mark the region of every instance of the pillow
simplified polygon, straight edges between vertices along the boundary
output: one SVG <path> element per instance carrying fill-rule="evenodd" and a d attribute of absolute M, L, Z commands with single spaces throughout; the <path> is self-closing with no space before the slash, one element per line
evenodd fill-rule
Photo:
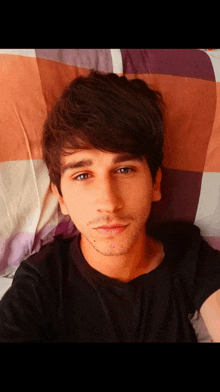
<path fill-rule="evenodd" d="M 88 74 L 90 69 L 99 70 L 105 72 L 122 72 L 120 51 L 116 49 L 112 50 L 108 49 L 0 49 L 0 78 L 1 84 L 0 107 L 0 142 L 2 147 L 0 151 L 0 192 L 1 210 L 0 233 L 0 275 L 12 277 L 20 262 L 39 250 L 45 244 L 53 241 L 55 236 L 62 234 L 66 237 L 73 235 L 76 229 L 69 219 L 61 213 L 57 201 L 51 192 L 49 186 L 49 177 L 46 166 L 43 161 L 40 142 L 42 133 L 43 124 L 49 111 L 64 88 L 75 77 Z"/>
<path fill-rule="evenodd" d="M 200 228 L 201 233 L 214 248 L 220 250 L 220 200 L 219 196 L 220 184 L 220 68 L 220 51 L 207 52 L 196 49 L 122 49 L 123 73 L 129 78 L 140 78 L 162 92 L 165 104 L 164 120 L 165 130 L 165 137 L 162 186 L 162 201 L 154 203 L 151 216 L 152 222 L 160 223 L 165 220 L 183 219 L 194 223 Z"/>

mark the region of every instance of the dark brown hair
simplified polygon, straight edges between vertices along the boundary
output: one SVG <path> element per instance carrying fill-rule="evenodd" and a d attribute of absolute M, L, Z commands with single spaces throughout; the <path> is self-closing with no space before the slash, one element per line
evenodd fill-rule
<path fill-rule="evenodd" d="M 92 70 L 89 75 L 76 78 L 67 86 L 51 111 L 44 125 L 42 141 L 43 158 L 48 168 L 50 179 L 57 187 L 61 196 L 62 194 L 60 185 L 61 175 L 61 156 L 71 154 L 70 149 L 84 149 L 93 148 L 103 151 L 116 153 L 123 152 L 128 152 L 136 156 L 145 156 L 154 181 L 158 168 L 162 165 L 164 136 L 163 132 L 163 120 L 162 111 L 163 105 L 161 92 L 152 90 L 142 79 L 133 79 L 129 81 L 124 75 L 120 77 L 114 73 L 105 74 Z"/>

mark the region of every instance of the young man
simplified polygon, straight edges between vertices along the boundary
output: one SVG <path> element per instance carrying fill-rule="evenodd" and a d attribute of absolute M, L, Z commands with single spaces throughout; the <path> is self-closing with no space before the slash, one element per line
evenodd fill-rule
<path fill-rule="evenodd" d="M 49 115 L 44 128 L 42 143 L 44 159 L 48 168 L 51 181 L 51 188 L 60 205 L 62 212 L 69 215 L 80 233 L 73 238 L 64 240 L 60 238 L 42 248 L 40 252 L 23 261 L 17 270 L 12 285 L 0 302 L 0 342 L 197 342 L 195 332 L 189 320 L 189 314 L 201 311 L 210 334 L 215 342 L 220 340 L 220 312 L 219 308 L 220 276 L 220 253 L 212 248 L 203 240 L 197 227 L 183 222 L 172 222 L 153 228 L 148 225 L 152 203 L 161 199 L 161 166 L 163 155 L 163 128 L 161 95 L 151 89 L 141 80 L 130 80 L 116 75 L 91 72 L 89 76 L 76 78 L 65 90 Z"/>

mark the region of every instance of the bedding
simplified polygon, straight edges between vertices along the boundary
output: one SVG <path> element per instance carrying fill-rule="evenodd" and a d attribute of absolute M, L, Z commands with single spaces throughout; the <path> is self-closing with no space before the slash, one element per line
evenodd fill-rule
<path fill-rule="evenodd" d="M 57 202 L 50 190 L 48 173 L 42 158 L 40 142 L 43 124 L 48 112 L 63 89 L 75 77 L 88 74 L 91 69 L 125 75 L 129 78 L 142 78 L 154 88 L 161 90 L 165 103 L 164 121 L 165 125 L 165 140 L 162 187 L 162 200 L 153 205 L 151 217 L 152 222 L 173 219 L 185 219 L 194 223 L 201 229 L 201 233 L 213 247 L 220 250 L 220 203 L 219 199 L 220 181 L 220 65 L 220 55 L 218 50 L 206 51 L 198 49 L 0 49 L 0 81 L 1 85 L 0 106 L 0 201 L 1 209 L 0 232 L 0 298 L 10 285 L 16 269 L 22 260 L 39 251 L 43 245 L 53 241 L 56 236 L 62 234 L 65 239 L 77 233 L 74 225 L 67 217 L 62 215 Z M 191 315 L 193 324 L 197 326 L 201 315 Z M 211 340 L 206 334 L 205 341 Z"/>
<path fill-rule="evenodd" d="M 63 89 L 74 77 L 87 74 L 91 68 L 106 72 L 118 71 L 117 66 L 117 58 L 114 62 L 118 50 L 111 57 L 111 51 L 104 49 L 73 49 L 69 50 L 63 49 L 0 49 L 0 81 L 1 85 L 0 108 L 0 141 L 1 145 L 0 156 L 0 186 L 1 211 L 0 234 L 0 275 L 5 276 L 13 276 L 15 270 L 23 259 L 36 252 L 46 243 L 53 241 L 54 237 L 63 233 L 66 237 L 73 234 L 75 229 L 72 223 L 61 214 L 56 200 L 49 189 L 49 178 L 46 167 L 43 162 L 40 142 L 43 124 L 48 112 Z"/>

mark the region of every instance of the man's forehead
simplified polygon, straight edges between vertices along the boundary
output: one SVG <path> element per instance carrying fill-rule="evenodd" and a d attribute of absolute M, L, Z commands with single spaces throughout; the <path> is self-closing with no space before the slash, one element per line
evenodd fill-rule
<path fill-rule="evenodd" d="M 143 161 L 145 157 L 138 156 L 137 154 L 133 154 L 129 152 L 118 152 L 118 153 L 103 151 L 90 148 L 92 149 L 70 149 L 65 151 L 66 155 L 62 155 L 61 158 L 61 166 L 62 166 L 69 162 L 74 161 L 72 160 L 77 161 L 82 158 L 89 158 L 94 161 L 100 158 L 101 157 L 117 163 L 117 161 L 119 162 L 122 160 L 130 160 L 134 159 L 136 160 Z"/>

